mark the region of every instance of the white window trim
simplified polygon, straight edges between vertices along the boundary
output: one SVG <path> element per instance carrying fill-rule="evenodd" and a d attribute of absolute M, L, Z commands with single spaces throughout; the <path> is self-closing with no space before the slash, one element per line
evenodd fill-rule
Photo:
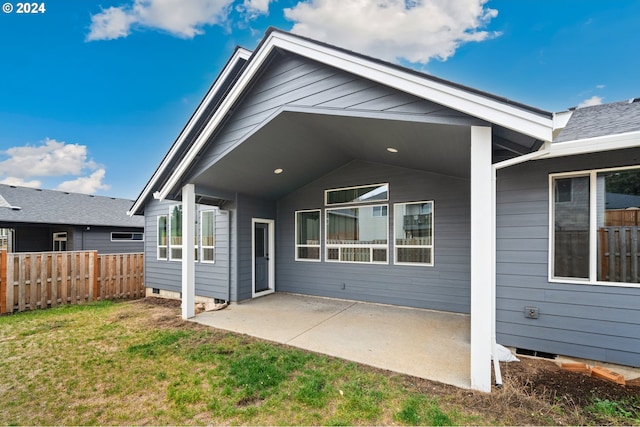
<path fill-rule="evenodd" d="M 199 240 L 200 250 L 200 254 L 199 258 L 201 263 L 210 264 L 214 264 L 216 256 L 215 255 L 215 241 L 216 235 L 215 231 L 216 219 L 216 215 L 217 213 L 215 209 L 208 209 L 200 211 L 200 236 Z M 204 245 L 203 242 L 203 215 L 208 212 L 213 213 L 213 224 L 214 226 L 213 231 L 214 245 Z M 213 260 L 205 260 L 204 255 L 204 249 L 212 249 L 214 253 Z"/>
<path fill-rule="evenodd" d="M 355 209 L 366 208 L 382 205 L 358 205 L 354 206 L 344 206 L 325 208 L 325 232 L 324 237 L 325 251 L 325 261 L 333 263 L 356 264 L 367 264 L 388 265 L 390 257 L 389 246 L 389 217 L 387 214 L 386 227 L 386 232 L 387 244 L 360 244 L 356 243 L 352 244 L 331 244 L 327 242 L 327 233 L 328 227 L 327 225 L 329 212 L 333 210 L 347 209 L 351 208 Z M 370 261 L 340 261 L 340 255 L 343 248 L 370 248 Z M 386 249 L 387 254 L 385 262 L 373 261 L 373 249 Z M 329 249 L 339 249 L 338 259 L 329 259 L 328 253 Z M 387 213 L 388 211 L 388 204 L 384 204 L 387 206 Z"/>
<path fill-rule="evenodd" d="M 156 237 L 156 252 L 157 260 L 162 260 L 166 261 L 168 258 L 168 250 L 169 238 L 167 232 L 168 219 L 167 215 L 158 215 L 156 219 L 156 233 L 158 233 Z M 165 232 L 167 240 L 165 245 L 160 245 L 159 240 L 160 236 L 158 232 L 159 228 L 159 223 L 161 218 L 165 218 Z M 160 249 L 164 247 L 167 256 L 163 257 L 160 257 Z"/>
<path fill-rule="evenodd" d="M 333 207 L 338 206 L 351 205 L 355 204 L 359 205 L 365 203 L 385 202 L 389 200 L 389 182 L 385 183 L 372 184 L 364 185 L 347 187 L 343 187 L 328 189 L 324 191 L 324 200 L 325 206 L 329 206 Z M 387 185 L 387 196 L 385 199 L 373 200 L 368 200 L 351 202 L 337 203 L 328 203 L 328 193 L 335 191 L 349 190 L 361 188 L 374 187 L 379 187 Z"/>
<path fill-rule="evenodd" d="M 640 169 L 640 165 L 635 166 L 615 167 L 596 169 L 592 169 L 562 173 L 549 174 L 549 226 L 548 269 L 548 282 L 553 283 L 575 284 L 601 286 L 609 286 L 635 288 L 640 287 L 639 283 L 611 282 L 597 281 L 597 232 L 597 214 L 597 177 L 598 173 L 613 171 L 618 171 Z M 553 185 L 553 180 L 559 178 L 581 177 L 580 176 L 589 177 L 589 270 L 589 279 L 553 277 L 553 269 L 555 253 L 554 228 L 555 215 L 554 206 L 555 199 Z"/>
<path fill-rule="evenodd" d="M 415 201 L 394 203 L 393 207 L 394 223 L 393 231 L 394 230 L 393 242 L 394 246 L 393 254 L 394 256 L 394 265 L 422 267 L 433 267 L 435 264 L 435 234 L 434 230 L 435 218 L 434 220 L 435 212 L 435 204 L 433 200 L 429 200 L 425 201 Z M 399 205 L 418 204 L 423 204 L 426 203 L 431 203 L 431 228 L 432 232 L 431 241 L 431 245 L 397 245 L 395 233 L 397 219 L 395 213 L 395 206 Z M 396 248 L 431 248 L 431 262 L 427 263 L 417 263 L 397 262 L 397 255 Z"/>
<path fill-rule="evenodd" d="M 308 209 L 306 210 L 296 210 L 294 214 L 294 224 L 295 230 L 294 234 L 295 254 L 295 261 L 312 262 L 322 262 L 322 252 L 321 248 L 322 236 L 322 214 L 321 209 Z M 304 213 L 307 212 L 318 212 L 319 216 L 319 239 L 317 245 L 309 244 L 298 244 L 298 213 Z M 318 259 L 304 258 L 298 258 L 298 248 L 318 248 L 319 255 Z"/>

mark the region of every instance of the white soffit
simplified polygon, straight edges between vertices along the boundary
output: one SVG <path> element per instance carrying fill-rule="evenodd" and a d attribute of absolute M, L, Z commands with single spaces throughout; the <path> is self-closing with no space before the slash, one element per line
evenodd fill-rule
<path fill-rule="evenodd" d="M 544 116 L 460 89 L 418 76 L 344 52 L 284 33 L 273 30 L 251 59 L 240 77 L 209 122 L 204 128 L 189 152 L 184 156 L 168 180 L 159 192 L 160 200 L 165 199 L 178 182 L 207 140 L 251 81 L 273 50 L 279 48 L 352 73 L 379 83 L 443 105 L 496 124 L 544 141 L 552 141 L 553 118 Z"/>

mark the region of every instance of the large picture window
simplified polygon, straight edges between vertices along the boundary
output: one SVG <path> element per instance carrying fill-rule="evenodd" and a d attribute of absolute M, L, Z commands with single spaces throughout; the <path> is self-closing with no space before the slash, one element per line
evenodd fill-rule
<path fill-rule="evenodd" d="M 640 168 L 625 168 L 589 171 L 572 174 L 551 175 L 552 214 L 551 219 L 552 234 L 551 267 L 551 278 L 585 281 L 590 283 L 640 284 Z"/>
<path fill-rule="evenodd" d="M 394 205 L 394 216 L 395 260 L 395 264 L 424 265 L 433 265 L 433 202 L 423 202 L 399 203 Z"/>
<path fill-rule="evenodd" d="M 360 207 L 326 208 L 326 260 L 336 262 L 384 263 L 388 263 L 388 217 L 386 209 L 382 211 L 378 210 L 374 216 L 374 206 L 358 206 Z"/>
<path fill-rule="evenodd" d="M 297 211 L 295 218 L 296 240 L 296 260 L 316 261 L 320 261 L 320 210 L 311 210 L 307 211 Z"/>

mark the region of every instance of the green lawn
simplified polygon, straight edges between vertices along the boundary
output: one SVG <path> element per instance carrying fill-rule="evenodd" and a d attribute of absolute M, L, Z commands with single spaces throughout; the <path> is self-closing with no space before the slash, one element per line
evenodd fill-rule
<path fill-rule="evenodd" d="M 0 317 L 0 425 L 205 425 L 209 424 L 286 425 L 416 425 L 515 424 L 521 415 L 516 407 L 510 414 L 487 408 L 489 400 L 498 398 L 382 371 L 352 363 L 205 327 L 180 320 L 178 308 L 141 301 L 121 303 L 104 302 Z M 529 424 L 546 424 L 555 419 L 537 410 L 521 422 Z"/>

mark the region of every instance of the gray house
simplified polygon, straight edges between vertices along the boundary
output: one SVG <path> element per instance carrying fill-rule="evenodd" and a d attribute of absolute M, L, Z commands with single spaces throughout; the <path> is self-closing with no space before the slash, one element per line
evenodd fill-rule
<path fill-rule="evenodd" d="M 0 247 L 12 252 L 73 251 L 96 250 L 100 253 L 121 253 L 142 252 L 144 248 L 144 220 L 139 217 L 131 217 L 126 214 L 134 201 L 130 200 L 58 191 L 37 189 L 0 184 Z"/>
<path fill-rule="evenodd" d="M 129 214 L 145 215 L 145 284 L 160 291 L 183 297 L 183 318 L 193 317 L 195 296 L 237 302 L 274 292 L 289 292 L 467 313 L 471 320 L 471 387 L 481 390 L 491 390 L 490 356 L 495 340 L 507 346 L 640 366 L 640 296 L 637 228 L 606 225 L 604 188 L 640 178 L 640 103 L 625 102 L 558 113 L 552 113 L 272 28 L 253 53 L 238 47 L 136 201 Z"/>

